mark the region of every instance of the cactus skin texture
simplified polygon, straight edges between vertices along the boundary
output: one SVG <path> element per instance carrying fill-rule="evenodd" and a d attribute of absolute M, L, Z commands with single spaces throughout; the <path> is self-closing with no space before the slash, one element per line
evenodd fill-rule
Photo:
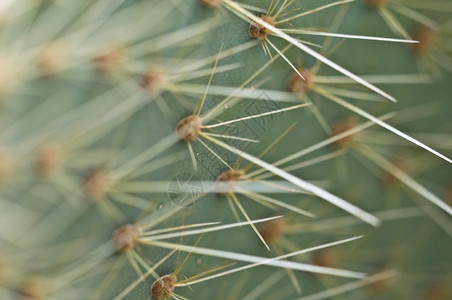
<path fill-rule="evenodd" d="M 224 299 L 231 300 L 276 299 L 408 299 L 435 300 L 452 299 L 452 241 L 452 164 L 445 160 L 452 158 L 452 7 L 449 0 L 411 0 L 302 1 L 264 0 L 238 1 L 242 8 L 291 36 L 397 99 L 396 103 L 359 84 L 278 36 L 275 32 L 237 12 L 232 0 L 21 0 L 0 2 L 0 299 Z M 337 196 L 380 220 L 378 227 L 367 224 L 365 217 L 323 199 L 330 197 L 288 179 L 291 175 Z M 444 160 L 337 102 L 342 100 L 378 118 L 443 154 Z M 420 43 L 368 40 L 357 36 L 405 39 L 404 31 Z M 352 35 L 356 38 L 328 37 L 325 33 Z M 253 191 L 239 190 L 243 184 L 255 184 Z M 321 245 L 325 246 L 291 256 L 293 252 Z M 357 238 L 334 246 L 326 245 L 350 238 Z M 234 148 L 225 148 L 216 139 Z M 264 259 L 287 255 L 277 260 Z"/>

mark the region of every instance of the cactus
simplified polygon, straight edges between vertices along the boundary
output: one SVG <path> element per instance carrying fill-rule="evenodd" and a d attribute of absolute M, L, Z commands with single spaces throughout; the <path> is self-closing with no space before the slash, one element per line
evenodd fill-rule
<path fill-rule="evenodd" d="M 0 299 L 440 299 L 450 299 L 452 236 L 451 128 L 452 58 L 452 7 L 448 0 L 321 0 L 240 0 L 105 0 L 93 1 L 47 0 L 0 0 L 0 281 Z"/>

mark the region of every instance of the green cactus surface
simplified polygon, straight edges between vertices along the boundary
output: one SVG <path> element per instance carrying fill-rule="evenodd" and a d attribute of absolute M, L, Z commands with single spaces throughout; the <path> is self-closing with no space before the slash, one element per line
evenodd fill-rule
<path fill-rule="evenodd" d="M 439 300 L 452 299 L 452 3 L 448 0 L 9 0 L 0 0 L 0 300 L 150 299 L 161 300 L 309 300 L 330 299 Z"/>

